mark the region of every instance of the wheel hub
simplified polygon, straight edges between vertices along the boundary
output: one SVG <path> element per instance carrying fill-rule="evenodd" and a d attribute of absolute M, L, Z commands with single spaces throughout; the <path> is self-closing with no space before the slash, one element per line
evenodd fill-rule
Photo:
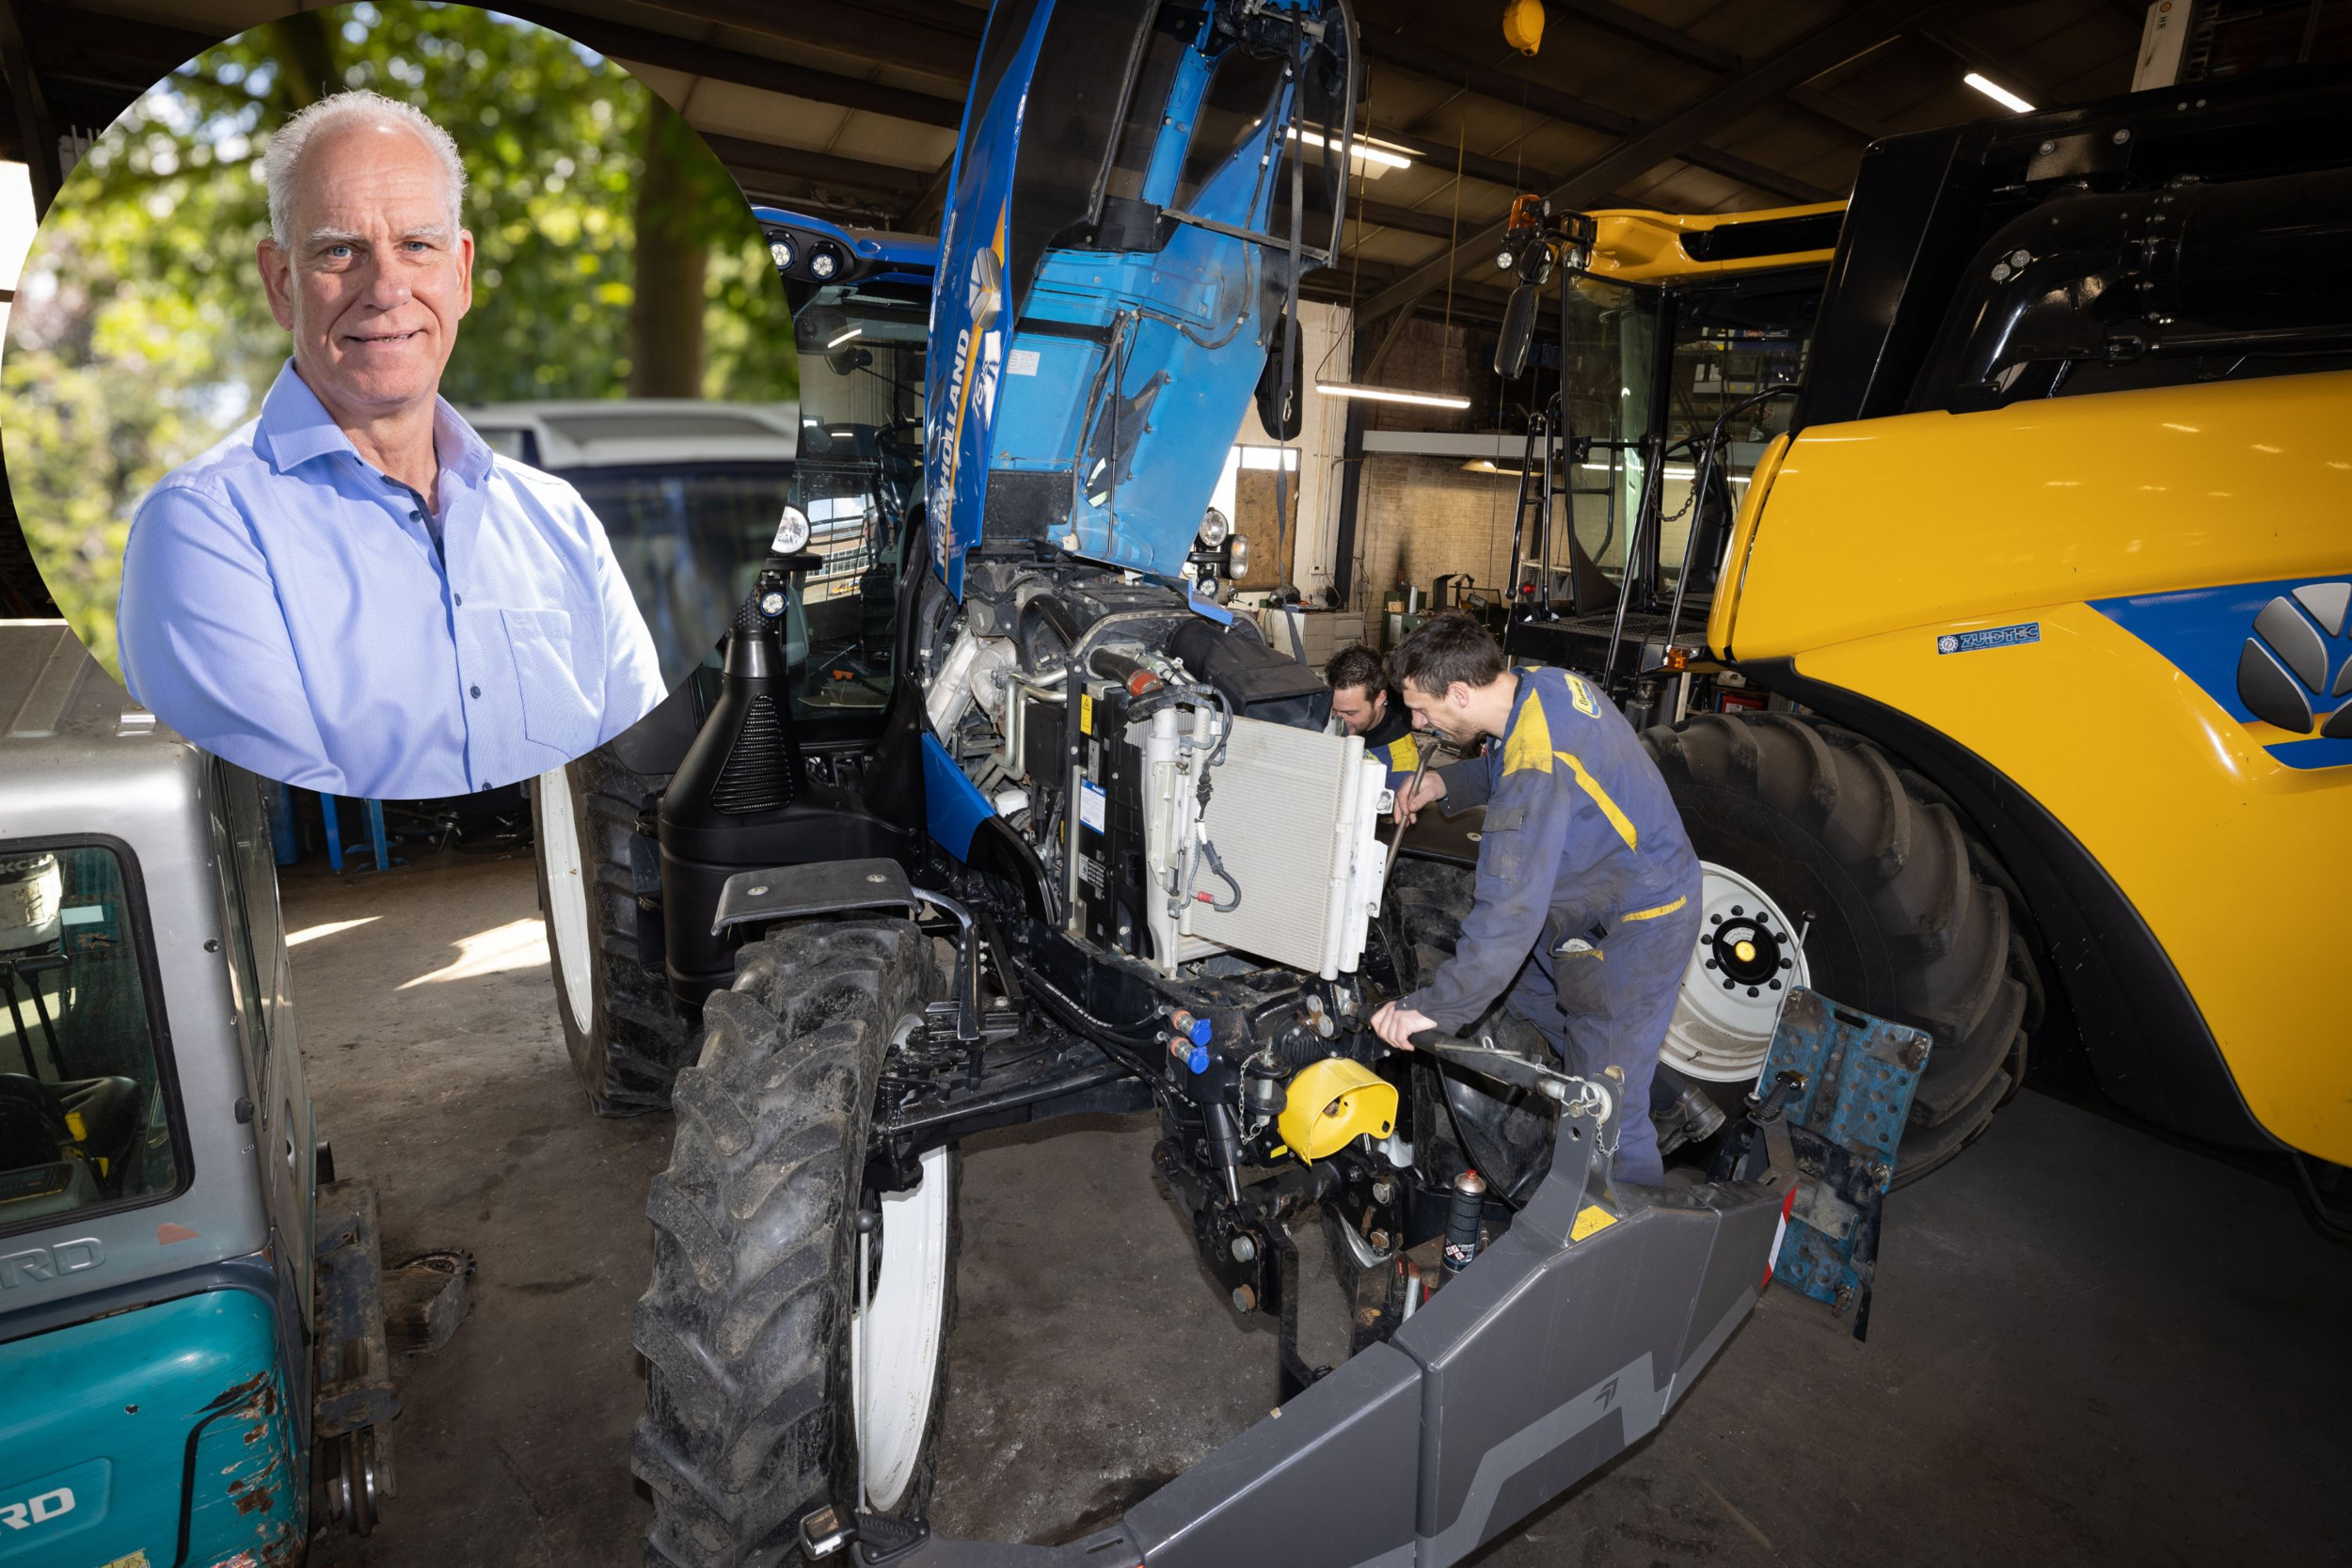
<path fill-rule="evenodd" d="M 1703 862 L 1702 929 L 1687 965 L 1675 1016 L 1661 1052 L 1661 1061 L 1692 1078 L 1726 1084 L 1753 1080 L 1760 1069 L 1788 991 L 1809 983 L 1809 969 L 1797 929 L 1777 904 L 1752 879 L 1726 866 Z"/>

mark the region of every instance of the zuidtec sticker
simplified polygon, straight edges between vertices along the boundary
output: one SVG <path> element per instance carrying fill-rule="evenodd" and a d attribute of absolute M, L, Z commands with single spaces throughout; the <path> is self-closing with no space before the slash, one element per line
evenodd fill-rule
<path fill-rule="evenodd" d="M 1936 643 L 1939 656 L 2036 643 L 2041 641 L 2039 623 L 2026 623 L 2011 626 L 1940 635 Z"/>

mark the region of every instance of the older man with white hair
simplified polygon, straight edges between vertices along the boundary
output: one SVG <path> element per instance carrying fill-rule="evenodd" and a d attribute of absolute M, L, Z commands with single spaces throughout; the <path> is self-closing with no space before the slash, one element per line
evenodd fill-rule
<path fill-rule="evenodd" d="M 263 160 L 271 228 L 257 255 L 273 316 L 292 336 L 292 353 L 254 420 L 161 481 L 137 508 L 124 562 L 118 642 L 133 694 L 189 739 L 262 774 L 326 792 L 391 799 L 455 795 L 515 782 L 566 762 L 631 725 L 664 695 L 653 643 L 597 519 L 568 483 L 492 452 L 437 390 L 472 294 L 473 237 L 460 224 L 465 171 L 450 135 L 413 107 L 370 91 L 326 97 L 291 119 L 269 141 Z"/>

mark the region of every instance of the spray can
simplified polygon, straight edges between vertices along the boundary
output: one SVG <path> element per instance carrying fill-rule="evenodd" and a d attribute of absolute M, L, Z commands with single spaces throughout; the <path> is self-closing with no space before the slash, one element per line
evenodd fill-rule
<path fill-rule="evenodd" d="M 1454 1179 L 1443 1252 L 1444 1270 L 1448 1276 L 1458 1274 L 1471 1262 L 1478 1252 L 1484 1201 L 1486 1189 L 1484 1180 L 1473 1170 L 1464 1170 Z"/>

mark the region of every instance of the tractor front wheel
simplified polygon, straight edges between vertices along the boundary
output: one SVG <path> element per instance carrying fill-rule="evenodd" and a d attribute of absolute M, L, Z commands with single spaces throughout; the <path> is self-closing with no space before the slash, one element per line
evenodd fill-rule
<path fill-rule="evenodd" d="M 648 1364 L 647 1404 L 632 1439 L 633 1466 L 656 1499 L 648 1561 L 703 1568 L 792 1561 L 797 1520 L 814 1506 L 833 1501 L 878 1514 L 919 1516 L 931 1490 L 955 1296 L 957 1155 L 944 1148 L 924 1155 L 914 1189 L 882 1193 L 867 1185 L 867 1136 L 888 1053 L 923 1027 L 927 1004 L 943 992 L 931 941 L 908 921 L 812 923 L 743 948 L 733 986 L 707 1001 L 701 1058 L 676 1078 L 674 1160 L 653 1184 L 648 1208 L 656 1237 L 654 1281 L 636 1307 L 633 1340 Z"/>

